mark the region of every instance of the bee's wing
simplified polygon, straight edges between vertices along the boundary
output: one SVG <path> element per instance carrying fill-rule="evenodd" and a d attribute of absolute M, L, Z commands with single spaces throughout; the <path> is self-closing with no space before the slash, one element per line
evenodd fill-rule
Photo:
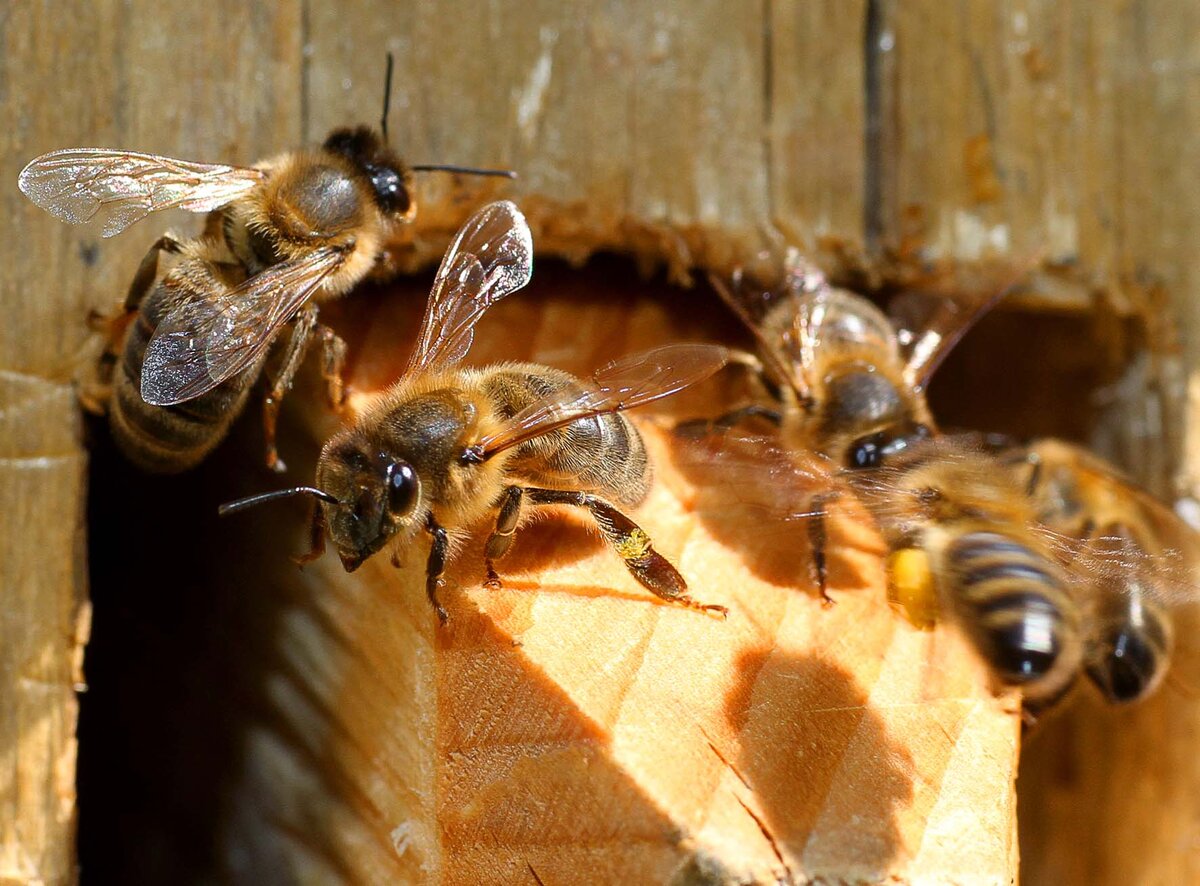
<path fill-rule="evenodd" d="M 1102 484 L 1131 511 L 1131 519 L 1149 528 L 1157 547 L 1151 551 L 1144 550 L 1132 536 L 1099 534 L 1089 537 L 1086 542 L 1045 529 L 1052 545 L 1069 564 L 1073 575 L 1090 586 L 1102 586 L 1119 589 L 1136 589 L 1151 595 L 1162 605 L 1170 607 L 1200 602 L 1200 537 L 1170 509 L 1115 468 L 1086 452 L 1076 450 L 1074 466 L 1090 483 Z"/>
<path fill-rule="evenodd" d="M 802 532 L 805 521 L 828 514 L 828 506 L 819 501 L 849 488 L 843 481 L 844 474 L 832 460 L 814 451 L 787 449 L 773 436 L 749 434 L 731 429 L 712 431 L 696 438 L 680 428 L 673 442 L 671 458 L 696 485 L 701 495 L 712 494 L 719 504 L 723 519 L 749 519 L 755 528 L 773 531 Z"/>
<path fill-rule="evenodd" d="M 1085 605 L 1097 601 L 1096 594 L 1145 595 L 1160 606 L 1171 608 L 1200 602 L 1200 570 L 1194 543 L 1172 544 L 1167 540 L 1153 551 L 1144 550 L 1136 541 L 1125 535 L 1094 535 L 1084 539 L 1064 534 L 1041 524 L 1035 529 L 1045 540 L 1065 569 L 1074 594 Z"/>
<path fill-rule="evenodd" d="M 1024 260 L 981 269 L 974 275 L 956 274 L 950 279 L 933 280 L 902 293 L 891 301 L 888 310 L 896 327 L 904 351 L 906 381 L 916 389 L 923 390 L 940 364 L 971 327 L 1025 279 L 1043 258 L 1040 252 Z"/>
<path fill-rule="evenodd" d="M 289 321 L 315 292 L 325 278 L 343 262 L 344 252 L 325 247 L 300 259 L 274 265 L 214 299 L 185 301 L 162 318 L 146 348 L 141 372 L 141 396 L 150 405 L 167 406 L 199 397 L 254 362 L 270 344 L 279 328 Z"/>
<path fill-rule="evenodd" d="M 525 286 L 531 278 L 533 253 L 531 232 L 521 211 L 511 201 L 499 201 L 479 209 L 461 228 L 445 255 L 436 274 L 417 343 L 405 373 L 424 372 L 453 365 L 465 356 L 473 340 L 473 328 L 488 308 L 503 297 Z"/>
<path fill-rule="evenodd" d="M 790 251 L 786 261 L 787 271 L 784 281 L 770 290 L 753 284 L 744 277 L 740 270 L 727 282 L 712 274 L 708 275 L 710 282 L 720 298 L 739 318 L 759 343 L 759 355 L 777 382 L 790 386 L 802 402 L 810 398 L 808 382 L 789 355 L 789 349 L 801 347 L 802 333 L 798 326 L 800 314 L 799 297 L 801 293 L 823 290 L 828 286 L 823 274 L 814 266 L 800 258 L 798 253 Z M 764 321 L 768 313 L 777 305 L 788 300 L 796 303 L 795 322 L 791 331 L 793 342 L 784 341 L 780 335 L 765 330 Z"/>
<path fill-rule="evenodd" d="M 153 212 L 175 208 L 196 212 L 207 212 L 225 205 L 257 185 L 266 175 L 261 170 L 225 165 L 204 164 L 141 153 L 93 148 L 79 148 L 50 152 L 31 161 L 21 172 L 18 179 L 19 188 L 32 202 L 64 221 L 75 224 L 87 222 L 100 213 L 104 221 L 102 236 L 111 237 Z"/>
<path fill-rule="evenodd" d="M 666 397 L 707 378 L 722 368 L 729 360 L 729 350 L 719 345 L 695 343 L 669 345 L 626 356 L 596 371 L 583 387 L 555 391 L 517 413 L 497 430 L 471 446 L 472 455 L 483 459 L 581 419 L 627 410 Z"/>

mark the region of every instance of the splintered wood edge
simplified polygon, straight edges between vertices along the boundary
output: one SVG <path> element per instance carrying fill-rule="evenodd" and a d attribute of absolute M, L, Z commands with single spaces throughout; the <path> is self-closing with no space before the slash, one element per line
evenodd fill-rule
<path fill-rule="evenodd" d="M 686 223 L 629 217 L 604 200 L 565 202 L 536 192 L 524 193 L 519 180 L 445 184 L 421 183 L 422 207 L 414 223 L 399 230 L 386 249 L 385 264 L 394 271 L 411 274 L 436 265 L 471 210 L 489 200 L 510 199 L 518 204 L 529 222 L 539 257 L 555 257 L 579 267 L 596 254 L 615 253 L 632 258 L 645 275 L 662 268 L 671 283 L 688 288 L 708 273 L 726 277 L 738 268 L 752 268 L 768 281 L 784 274 L 786 250 L 780 242 L 766 249 L 759 232 L 719 224 Z M 931 261 L 919 253 L 869 255 L 861 245 L 827 236 L 809 244 L 785 244 L 803 248 L 806 257 L 817 262 L 832 278 L 873 288 L 924 284 L 939 275 L 962 295 L 985 292 L 996 282 L 1019 273 L 1004 304 L 1034 311 L 1086 313 L 1096 310 L 1097 284 L 1078 267 L 1042 261 L 1041 252 L 999 253 L 972 258 Z M 1116 317 L 1138 316 L 1145 320 L 1145 306 L 1128 293 L 1134 282 L 1126 281 L 1103 290 L 1106 309 Z"/>
<path fill-rule="evenodd" d="M 68 882 L 75 871 L 74 855 L 77 690 L 83 685 L 82 657 L 90 626 L 90 609 L 85 598 L 83 537 L 85 456 L 80 441 L 79 422 L 70 386 L 12 372 L 0 372 L 0 508 L 8 525 L 21 531 L 0 533 L 0 588 L 4 588 L 4 641 L 0 646 L 0 672 L 12 678 L 0 715 L 0 793 L 14 804 L 0 818 L 0 882 Z"/>
<path fill-rule="evenodd" d="M 920 632 L 892 613 L 884 596 L 880 541 L 861 514 L 843 513 L 831 525 L 833 607 L 824 608 L 809 587 L 803 540 L 723 515 L 720 496 L 677 462 L 663 421 L 640 417 L 658 472 L 652 495 L 633 515 L 688 579 L 695 598 L 729 606 L 728 621 L 665 604 L 640 587 L 578 517 L 555 513 L 522 530 L 502 569 L 503 590 L 481 589 L 483 526 L 470 534 L 450 567 L 444 599 L 453 620 L 439 629 L 423 592 L 424 549 L 414 550 L 397 571 L 382 554 L 348 576 L 330 554 L 301 574 L 274 575 L 301 601 L 276 640 L 296 671 L 277 688 L 279 722 L 251 742 L 234 842 L 253 856 L 277 840 L 300 871 L 452 883 L 567 883 L 584 871 L 598 881 L 627 882 L 769 882 L 813 879 L 949 883 L 966 877 L 1009 882 L 1016 872 L 1014 777 L 1019 735 L 1016 698 L 993 697 L 983 668 L 953 631 Z M 509 337 L 480 335 L 471 363 L 571 350 L 560 322 L 520 323 L 522 306 L 513 298 L 492 310 Z M 403 364 L 394 342 L 415 324 L 420 299 L 389 298 L 355 346 L 367 352 L 359 366 L 377 376 L 378 358 Z M 651 299 L 609 308 L 626 352 L 667 340 L 680 323 Z M 338 775 L 308 776 L 287 735 L 304 735 Z M 681 416 L 724 402 L 728 391 L 686 391 L 673 406 Z M 315 447 L 334 426 L 315 399 L 301 395 Z M 581 372 L 595 356 L 583 346 L 567 368 Z M 576 312 L 565 292 L 540 310 Z M 267 830 L 248 823 L 270 807 Z"/>

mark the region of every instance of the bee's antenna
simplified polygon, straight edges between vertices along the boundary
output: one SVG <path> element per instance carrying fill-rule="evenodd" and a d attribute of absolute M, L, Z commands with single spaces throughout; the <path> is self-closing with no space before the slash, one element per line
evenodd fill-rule
<path fill-rule="evenodd" d="M 517 178 L 517 173 L 511 170 L 478 168 L 449 165 L 435 164 L 431 165 L 416 165 L 409 167 L 414 172 L 443 172 L 472 175 L 505 177 L 511 179 Z"/>
<path fill-rule="evenodd" d="M 385 85 L 382 116 L 380 126 L 383 138 L 384 144 L 388 143 L 388 115 L 389 111 L 394 61 L 393 54 L 389 51 L 386 55 L 386 64 Z"/>
<path fill-rule="evenodd" d="M 339 504 L 340 500 L 325 491 L 313 487 L 299 486 L 297 487 L 258 494 L 220 505 L 217 512 L 221 516 L 226 516 L 263 503 L 297 495 L 309 495 L 331 504 Z"/>

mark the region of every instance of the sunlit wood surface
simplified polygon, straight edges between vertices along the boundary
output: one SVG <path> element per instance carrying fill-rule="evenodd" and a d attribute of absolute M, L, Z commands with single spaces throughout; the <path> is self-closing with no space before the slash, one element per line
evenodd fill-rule
<path fill-rule="evenodd" d="M 1185 1 L 1081 3 L 812 2 L 661 4 L 653 11 L 534 3 L 319 4 L 101 2 L 13 6 L 0 15 L 0 100 L 7 125 L 0 147 L 0 201 L 9 234 L 0 268 L 0 514 L 0 697 L 0 851 L 0 880 L 66 882 L 74 873 L 76 679 L 87 622 L 83 526 L 85 454 L 70 381 L 88 354 L 87 309 L 111 310 L 148 243 L 165 227 L 194 232 L 197 220 L 176 216 L 148 221 L 110 242 L 90 228 L 69 229 L 29 205 L 12 185 L 21 166 L 43 150 L 79 145 L 123 146 L 189 158 L 245 163 L 322 137 L 333 125 L 377 120 L 385 49 L 398 56 L 392 139 L 413 160 L 513 166 L 520 182 L 473 191 L 433 177 L 421 185 L 427 211 L 395 258 L 414 266 L 434 260 L 457 224 L 482 197 L 504 193 L 526 204 L 541 249 L 573 260 L 607 249 L 666 265 L 677 278 L 693 262 L 723 268 L 764 247 L 793 241 L 844 273 L 871 279 L 888 266 L 884 252 L 971 261 L 992 252 L 1020 257 L 1043 247 L 1055 271 L 1037 279 L 1028 306 L 1086 316 L 1099 378 L 1126 370 L 1097 411 L 1098 439 L 1159 491 L 1194 486 L 1198 468 L 1184 390 L 1195 391 L 1197 266 L 1190 256 L 1200 230 L 1195 174 L 1198 12 Z M 1088 883 L 1195 879 L 1198 759 L 1190 747 L 1198 709 L 1187 672 L 1169 693 L 1137 713 L 1069 716 L 1049 727 L 1021 789 L 1027 820 L 1039 823 L 1024 851 L 1029 883 L 1063 870 Z M 441 647 L 514 637 L 517 671 L 544 659 L 550 638 L 592 635 L 600 647 L 611 606 L 634 611 L 648 643 L 679 630 L 732 637 L 722 655 L 774 637 L 812 653 L 815 637 L 790 633 L 792 624 L 835 624 L 852 605 L 885 616 L 869 592 L 855 592 L 829 614 L 771 582 L 761 597 L 785 608 L 778 625 L 714 624 L 656 606 L 594 549 L 582 560 L 552 563 L 537 582 L 622 589 L 636 601 L 562 593 L 467 595 L 457 600 L 460 623 L 435 640 L 418 599 L 401 592 L 362 615 L 363 596 L 346 586 L 344 608 L 376 630 L 412 631 L 412 667 L 433 668 Z M 245 428 L 207 474 L 146 485 L 105 459 L 110 484 L 93 475 L 92 535 L 146 584 L 190 580 L 137 571 L 134 502 L 158 521 L 273 481 L 249 468 L 258 438 Z M 152 605 L 178 598 L 120 587 L 113 567 L 107 612 L 97 612 L 97 658 L 151 681 L 171 650 L 177 624 Z M 603 304 L 552 306 L 538 322 L 539 357 L 558 365 L 586 365 L 625 340 Z M 736 565 L 736 545 L 715 536 L 711 550 L 731 559 L 724 566 L 704 560 L 706 526 L 687 530 L 689 481 L 669 468 L 643 520 L 712 574 Z M 97 773 L 132 773 L 162 752 L 186 772 L 166 727 L 132 735 L 98 732 Z M 261 634 L 220 623 L 246 641 L 234 651 L 213 640 L 219 684 L 239 691 L 262 673 L 237 661 L 254 642 L 287 651 L 289 634 L 270 618 Z M 163 836 L 137 859 L 159 872 L 207 864 L 243 829 L 233 825 L 211 844 Z M 328 797 L 305 773 L 255 768 L 248 749 L 242 786 L 264 797 L 283 783 Z M 716 692 L 696 714 L 735 766 L 741 742 Z M 592 747 L 628 748 L 625 708 L 587 713 Z M 166 835 L 178 797 L 160 772 L 137 807 Z M 1157 347 L 1155 360 L 1129 363 L 1130 343 L 1111 348 L 1111 317 L 1127 317 Z M 344 821 L 331 812 L 304 821 L 276 862 L 314 855 L 308 838 Z M 104 619 L 132 618 L 132 600 L 149 601 L 150 630 L 103 643 Z M 155 712 L 160 697 L 94 687 L 103 711 Z M 262 728 L 222 749 L 295 746 L 315 738 Z M 431 836 L 394 830 L 413 819 L 378 819 L 370 831 L 415 847 Z M 199 516 L 173 544 L 204 546 L 217 530 Z M 822 859 L 810 839 L 783 856 L 795 872 Z M 368 663 L 359 662 L 364 703 L 384 708 Z M 886 864 L 917 864 L 922 852 L 905 836 Z M 716 832 L 696 806 L 677 820 L 693 834 Z M 412 692 L 445 686 L 446 674 L 412 673 Z M 522 607 L 564 625 L 520 628 Z M 376 712 L 387 735 L 437 724 L 388 721 Z M 312 662 L 297 684 L 309 691 L 328 663 Z M 1004 782 L 1011 762 L 1001 753 L 984 770 Z M 331 594 L 324 573 L 303 579 L 323 600 Z M 932 641 L 895 630 L 889 649 Z M 411 795 L 434 803 L 432 769 Z M 867 672 L 850 668 L 851 683 L 873 700 Z M 370 762 L 408 772 L 407 763 L 380 751 Z M 308 768 L 340 759 L 318 742 Z M 559 687 L 552 671 L 543 669 L 529 687 Z M 198 663 L 189 692 L 215 681 Z M 584 563 L 597 572 L 585 581 L 562 571 Z M 696 751 L 696 786 L 713 761 Z M 788 651 L 759 673 L 785 673 Z M 242 552 L 248 564 L 281 541 Z M 344 625 L 337 630 L 352 651 L 358 635 Z M 1088 390 L 1071 390 L 1059 402 L 1088 398 Z M 354 823 L 362 811 L 352 803 L 341 814 Z M 369 845 L 396 856 L 395 843 Z"/>

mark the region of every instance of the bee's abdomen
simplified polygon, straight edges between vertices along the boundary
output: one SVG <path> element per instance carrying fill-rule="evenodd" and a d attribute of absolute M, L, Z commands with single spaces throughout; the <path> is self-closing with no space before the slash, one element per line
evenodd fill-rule
<path fill-rule="evenodd" d="M 945 564 L 950 573 L 949 604 L 955 609 L 967 635 L 1002 682 L 1022 687 L 1026 703 L 1056 699 L 1069 685 L 1078 671 L 1081 657 L 1080 619 L 1076 606 L 1068 594 L 1058 565 L 1047 555 L 1010 536 L 992 531 L 972 531 L 950 540 L 945 551 Z"/>
<path fill-rule="evenodd" d="M 146 346 L 170 305 L 162 282 L 146 297 L 137 316 L 127 331 L 116 373 L 113 396 L 109 412 L 110 426 L 117 445 L 129 459 L 145 470 L 163 473 L 183 471 L 197 464 L 221 441 L 243 406 L 249 390 L 258 374 L 250 369 L 237 374 L 209 392 L 189 401 L 171 406 L 151 406 L 141 398 L 140 379 Z"/>
<path fill-rule="evenodd" d="M 1173 627 L 1170 614 L 1159 601 L 1153 568 L 1137 569 L 1131 566 L 1112 575 L 1098 575 L 1086 588 L 1090 598 L 1087 602 L 1090 618 L 1085 665 L 1088 676 L 1110 702 L 1129 703 L 1145 697 L 1156 688 L 1168 669 L 1173 643 Z M 1107 539 L 1121 539 L 1133 563 L 1147 557 L 1146 550 L 1118 527 L 1108 527 L 1101 535 Z"/>
<path fill-rule="evenodd" d="M 636 505 L 646 496 L 651 478 L 651 470 L 644 443 L 638 431 L 623 414 L 608 414 L 579 420 L 521 445 L 513 458 L 511 470 L 535 484 L 598 494 L 617 504 Z M 548 367 L 526 364 L 494 373 L 487 381 L 489 392 L 502 414 L 510 415 L 553 392 L 563 390 L 583 390 L 583 384 L 571 374 Z"/>

